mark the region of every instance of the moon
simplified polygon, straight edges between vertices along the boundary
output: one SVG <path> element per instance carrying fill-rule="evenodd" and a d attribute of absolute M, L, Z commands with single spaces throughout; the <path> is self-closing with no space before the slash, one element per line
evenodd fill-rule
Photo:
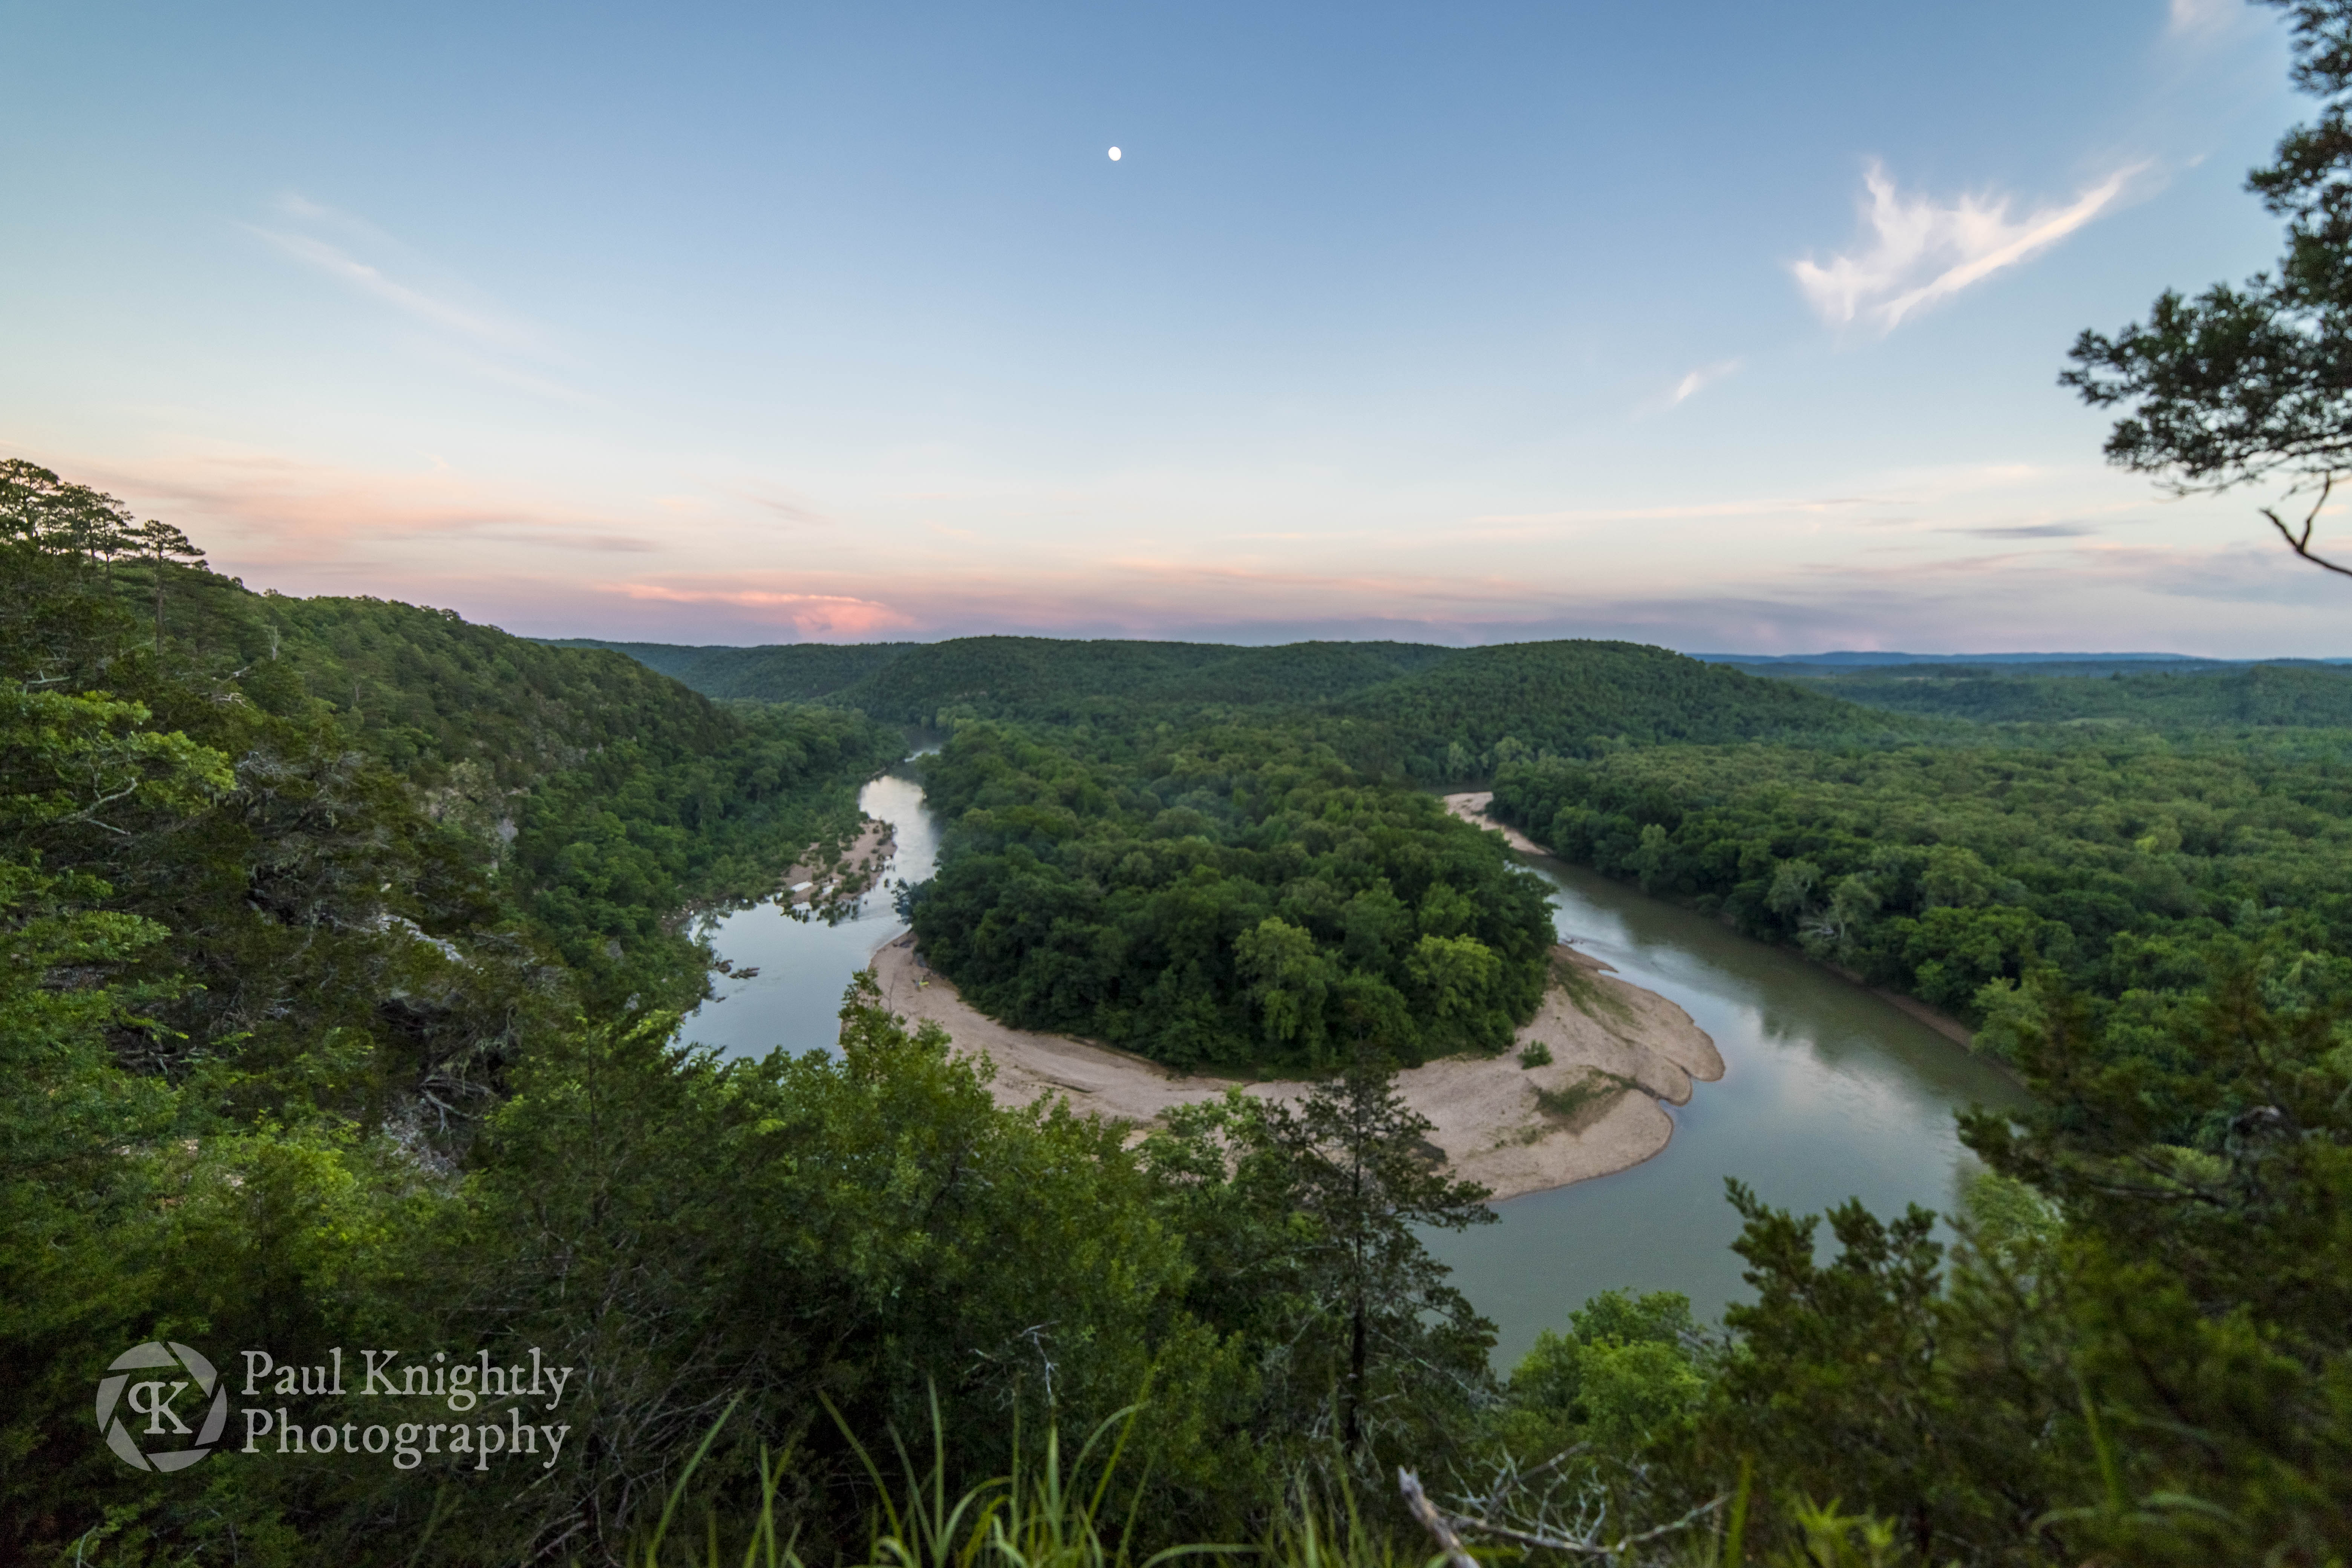
<path fill-rule="evenodd" d="M 1120 160 L 1122 156 L 1121 149 L 1117 146 L 1113 146 L 1108 149 L 1108 155 L 1110 161 L 1117 162 Z"/>

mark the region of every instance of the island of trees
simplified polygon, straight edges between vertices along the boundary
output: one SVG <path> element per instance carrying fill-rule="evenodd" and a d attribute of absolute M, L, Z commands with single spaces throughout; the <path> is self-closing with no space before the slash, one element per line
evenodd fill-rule
<path fill-rule="evenodd" d="M 193 541 L 31 462 L 7 460 L 0 482 L 0 1558 L 73 1563 L 867 1563 L 977 1568 L 1147 1564 L 1201 1552 L 1372 1568 L 1410 1561 L 1740 1564 L 2341 1563 L 2352 1531 L 2352 673 L 2315 665 L 2116 670 L 1734 668 L 1625 644 L 1223 646 L 994 638 L 841 648 L 546 646 L 404 604 L 260 595 L 208 570 Z M 1530 878 L 1432 796 L 1473 784 L 1550 850 L 1953 1014 L 2032 1091 L 2029 1110 L 1964 1120 L 1986 1172 L 1954 1215 L 1783 1214 L 1731 1183 L 1750 1296 L 1706 1325 L 1676 1296 L 1612 1292 L 1573 1304 L 1515 1369 L 1420 1239 L 1492 1214 L 1432 1157 L 1391 1075 L 1401 1063 L 1502 1048 L 1541 994 L 1551 931 Z M 1234 1095 L 1132 1130 L 1047 1103 L 1006 1110 L 935 1028 L 908 1029 L 862 981 L 843 999 L 839 1053 L 720 1060 L 677 1039 L 713 963 L 691 913 L 769 894 L 787 864 L 855 832 L 856 785 L 904 754 L 906 724 L 945 735 L 923 776 L 949 826 L 937 876 L 903 897 L 932 961 L 1001 1019 L 1095 1036 L 1174 1066 L 1309 1079 L 1296 1105 Z M 2289 226 L 2281 268 L 2079 342 L 2068 384 L 2121 414 L 2110 456 L 2187 488 L 2280 479 L 2325 506 L 2349 440 L 2344 357 L 2352 5 L 2290 4 L 2299 79 L 2325 106 L 2253 184 Z M 307 1454 L 136 1472 L 93 1429 L 91 1395 L 116 1356 L 148 1341 L 249 1347 L 305 1365 L 365 1346 L 574 1367 L 566 1444 L 523 1477 L 437 1448 L 411 1466 L 321 1437 Z M 2288 548 L 2333 571 L 2320 510 L 2270 510 Z M 291 1394 L 315 1435 L 365 1424 L 352 1394 Z"/>

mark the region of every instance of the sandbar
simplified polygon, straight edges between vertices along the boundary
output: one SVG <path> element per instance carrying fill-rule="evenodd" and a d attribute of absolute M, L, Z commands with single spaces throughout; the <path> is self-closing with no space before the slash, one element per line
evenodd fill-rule
<path fill-rule="evenodd" d="M 783 874 L 779 893 L 787 909 L 803 909 L 819 917 L 846 910 L 876 885 L 894 857 L 897 849 L 894 824 L 864 816 L 849 840 L 813 843 Z"/>
<path fill-rule="evenodd" d="M 1569 1184 L 1639 1164 L 1666 1146 L 1674 1122 L 1659 1102 L 1687 1103 L 1694 1081 L 1719 1079 L 1724 1064 L 1712 1040 L 1674 1002 L 1617 978 L 1606 965 L 1563 944 L 1554 950 L 1554 979 L 1536 1016 L 1518 1031 L 1517 1048 L 1541 1041 L 1553 1058 L 1546 1067 L 1522 1068 L 1516 1055 L 1440 1059 L 1401 1072 L 1398 1084 L 1409 1104 L 1434 1124 L 1428 1138 L 1446 1153 L 1450 1173 L 1487 1186 L 1497 1200 Z M 1216 1098 L 1236 1080 L 1174 1072 L 1142 1057 L 1082 1039 L 1015 1029 L 980 1013 L 922 959 L 910 932 L 880 947 L 872 962 L 884 1005 L 910 1022 L 937 1021 L 958 1050 L 993 1064 L 992 1090 L 1001 1104 L 1027 1105 L 1042 1096 L 1066 1096 L 1076 1110 L 1147 1128 L 1172 1106 Z M 1244 1092 L 1295 1100 L 1310 1087 L 1299 1082 L 1241 1083 Z M 1549 1110 L 1538 1098 L 1545 1090 L 1556 1097 Z"/>
<path fill-rule="evenodd" d="M 1494 796 L 1492 791 L 1458 793 L 1443 796 L 1443 803 L 1448 812 L 1465 821 L 1500 835 L 1511 847 L 1524 853 L 1548 856 L 1550 852 L 1517 829 L 1493 817 L 1489 813 Z"/>

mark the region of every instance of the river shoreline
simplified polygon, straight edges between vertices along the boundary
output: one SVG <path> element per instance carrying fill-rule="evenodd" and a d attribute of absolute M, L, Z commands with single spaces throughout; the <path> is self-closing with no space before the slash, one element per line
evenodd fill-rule
<path fill-rule="evenodd" d="M 1889 1004 L 1950 1041 L 1973 1051 L 1973 1030 L 1964 1022 L 1906 994 L 1872 984 L 1857 971 L 1814 958 L 1792 946 L 1784 949 Z M 1493 817 L 1488 812 L 1494 795 L 1489 791 L 1452 794 L 1442 797 L 1448 811 L 1464 821 L 1501 835 L 1511 847 L 1521 852 L 1557 858 L 1553 852 L 1514 827 Z"/>
<path fill-rule="evenodd" d="M 1549 1190 L 1638 1165 L 1667 1146 L 1675 1123 L 1659 1101 L 1687 1104 L 1696 1082 L 1720 1079 L 1724 1063 L 1713 1042 L 1678 1005 L 1616 977 L 1607 965 L 1562 945 L 1554 950 L 1556 977 L 1535 1017 L 1519 1030 L 1513 1055 L 1439 1059 L 1399 1073 L 1399 1087 L 1408 1103 L 1433 1123 L 1429 1140 L 1445 1152 L 1452 1175 L 1487 1186 L 1496 1200 Z M 1025 1105 L 1044 1096 L 1066 1096 L 1076 1110 L 1148 1129 L 1174 1106 L 1214 1099 L 1231 1090 L 1294 1101 L 1309 1087 L 1298 1081 L 1250 1081 L 1178 1074 L 1146 1058 L 1086 1040 L 1015 1029 L 981 1015 L 922 960 L 910 932 L 884 943 L 872 963 L 884 1005 L 913 1024 L 933 1020 L 946 1029 L 958 1051 L 993 1064 L 992 1091 L 1001 1104 Z M 1521 1068 L 1515 1051 L 1539 1041 L 1553 1058 L 1542 1068 Z M 1564 1113 L 1546 1109 L 1538 1095 L 1547 1091 L 1571 1103 Z"/>
<path fill-rule="evenodd" d="M 1480 1311 L 1499 1325 L 1498 1365 L 1511 1365 L 1570 1305 L 1612 1287 L 1683 1291 L 1703 1320 L 1751 1295 L 1730 1247 L 1740 1226 L 1723 1199 L 1723 1176 L 1741 1175 L 1773 1205 L 1807 1214 L 1858 1196 L 1877 1214 L 1899 1214 L 1911 1203 L 1949 1213 L 1963 1173 L 1979 1168 L 1957 1141 L 1952 1112 L 1975 1105 L 2001 1109 L 2028 1103 L 2013 1077 L 1794 950 L 1747 938 L 1717 919 L 1525 848 L 1530 868 L 1549 885 L 1559 930 L 1574 935 L 1577 953 L 1608 960 L 1615 979 L 1675 999 L 1732 1068 L 1683 1108 L 1633 1095 L 1651 1121 L 1650 1142 L 1529 1179 L 1500 1172 L 1499 1225 L 1430 1235 L 1428 1244 Z M 876 893 L 840 923 L 789 918 L 773 904 L 729 911 L 712 925 L 713 944 L 739 967 L 718 980 L 721 994 L 687 1022 L 688 1036 L 731 1057 L 836 1049 L 842 986 L 906 929 Z M 867 817 L 898 824 L 891 878 L 920 882 L 932 871 L 938 826 L 914 782 L 895 772 L 869 784 L 859 803 Z M 1089 1048 L 1030 1073 L 1026 1095 L 997 1090 L 1009 1102 L 1065 1091 L 1079 1111 L 1118 1115 L 1099 1092 L 1076 1093 L 1065 1081 L 1110 1058 L 1124 1065 L 1120 1081 L 1169 1076 L 1139 1058 Z M 919 970 L 895 984 L 898 1012 L 927 1013 L 940 997 Z M 977 1019 L 950 1026 L 982 1045 L 999 1026 Z M 1482 1064 L 1507 1082 L 1517 1069 L 1507 1059 Z M 1192 1099 L 1215 1086 L 1193 1079 Z M 883 953 L 894 966 L 914 955 Z"/>

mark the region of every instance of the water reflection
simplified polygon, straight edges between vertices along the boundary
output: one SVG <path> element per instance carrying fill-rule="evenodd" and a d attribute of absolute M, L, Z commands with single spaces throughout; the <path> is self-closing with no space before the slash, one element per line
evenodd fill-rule
<path fill-rule="evenodd" d="M 1912 1203 L 1950 1208 L 1960 1172 L 1973 1165 L 1956 1138 L 1952 1112 L 1971 1103 L 2022 1104 L 2024 1092 L 2004 1075 L 1890 1005 L 1787 952 L 1745 939 L 1714 921 L 1552 859 L 1529 863 L 1552 884 L 1557 928 L 1633 982 L 1674 998 L 1715 1038 L 1727 1064 L 1724 1080 L 1698 1088 L 1664 1152 L 1630 1172 L 1502 1204 L 1500 1224 L 1430 1239 L 1475 1304 L 1499 1324 L 1498 1361 L 1506 1366 L 1591 1293 L 1614 1286 L 1684 1290 L 1705 1319 L 1742 1291 L 1739 1260 L 1727 1249 L 1738 1228 L 1723 1197 L 1723 1177 L 1737 1174 L 1771 1203 L 1810 1213 L 1856 1194 L 1883 1215 Z M 841 990 L 874 951 L 903 931 L 884 889 L 868 896 L 856 917 L 834 927 L 793 921 L 772 904 L 732 913 L 713 923 L 719 953 L 761 973 L 750 981 L 721 979 L 721 996 L 688 1018 L 686 1037 L 737 1055 L 835 1048 Z M 893 773 L 869 783 L 860 799 L 866 813 L 898 826 L 898 854 L 888 878 L 920 880 L 932 873 L 938 826 L 912 779 Z"/>
<path fill-rule="evenodd" d="M 755 967 L 759 973 L 750 980 L 715 975 L 719 994 L 688 1016 L 682 1033 L 688 1041 L 718 1047 L 726 1054 L 761 1056 L 778 1046 L 793 1052 L 835 1049 L 837 1044 L 837 1015 L 844 988 L 877 949 L 906 930 L 891 905 L 889 884 L 900 879 L 918 882 L 931 876 L 937 849 L 937 822 L 923 803 L 921 788 L 910 778 L 894 772 L 872 781 L 861 791 L 860 805 L 866 815 L 895 825 L 898 851 L 881 886 L 866 896 L 855 915 L 835 925 L 793 921 L 774 902 L 730 912 L 705 928 L 718 952 L 738 968 Z"/>
<path fill-rule="evenodd" d="M 1884 1214 L 1912 1203 L 1950 1208 L 1961 1173 L 1975 1165 L 1956 1137 L 1952 1113 L 1970 1104 L 2023 1104 L 2024 1092 L 2002 1073 L 1883 1000 L 1790 953 L 1745 939 L 1719 923 L 1556 860 L 1529 860 L 1552 885 L 1557 928 L 1630 980 L 1676 1000 L 1715 1038 L 1727 1064 L 1723 1080 L 1698 1088 L 1689 1107 L 1672 1109 L 1678 1129 L 1664 1152 L 1633 1171 L 1500 1205 L 1501 1223 L 1474 1232 L 1432 1237 L 1433 1248 L 1456 1269 L 1456 1283 L 1501 1329 L 1497 1362 L 1506 1366 L 1591 1293 L 1612 1287 L 1683 1290 L 1704 1319 L 1745 1290 L 1729 1245 L 1739 1228 L 1723 1196 L 1723 1177 L 1739 1176 L 1768 1202 L 1810 1213 L 1855 1195 Z"/>

